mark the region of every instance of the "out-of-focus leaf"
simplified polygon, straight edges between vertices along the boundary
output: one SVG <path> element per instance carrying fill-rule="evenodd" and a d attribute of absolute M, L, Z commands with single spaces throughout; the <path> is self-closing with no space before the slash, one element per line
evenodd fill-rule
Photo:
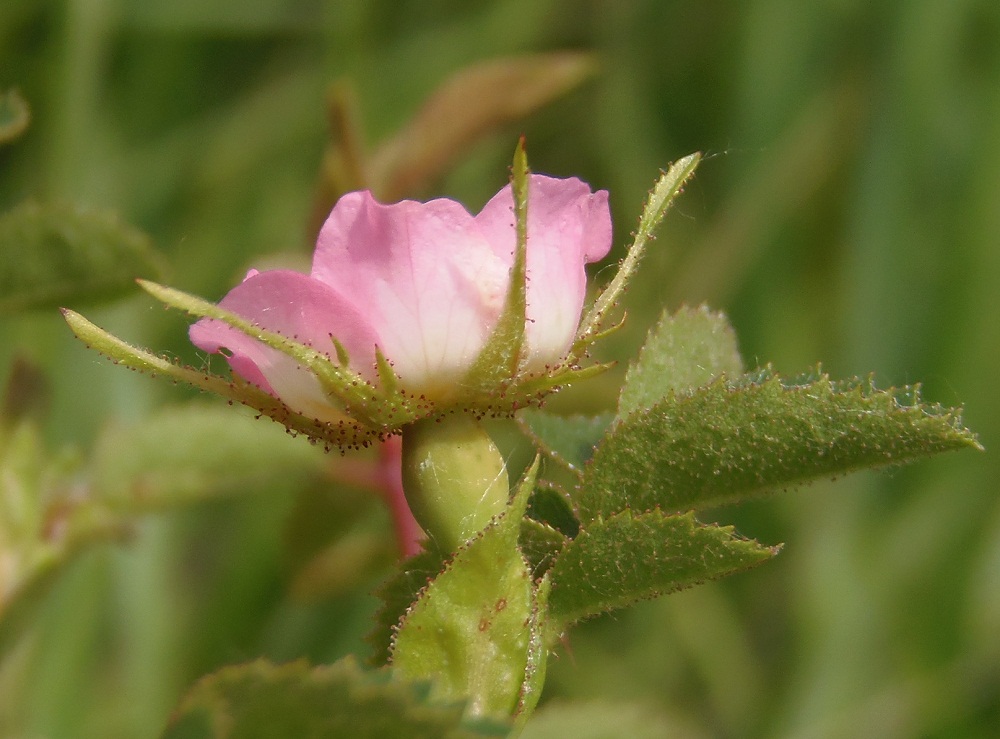
<path fill-rule="evenodd" d="M 324 455 L 324 460 L 330 467 L 329 478 L 343 484 L 306 485 L 301 487 L 296 499 L 296 504 L 286 520 L 283 537 L 286 562 L 293 573 L 289 591 L 294 598 L 305 601 L 312 601 L 342 595 L 363 583 L 367 592 L 373 578 L 384 574 L 398 559 L 398 549 L 388 530 L 384 503 L 369 489 L 355 489 L 339 472 L 353 463 L 363 466 L 367 460 L 339 456 Z"/>
<path fill-rule="evenodd" d="M 552 588 L 549 601 L 554 636 L 574 622 L 745 569 L 761 563 L 775 555 L 778 550 L 734 536 L 732 527 L 703 526 L 694 519 L 693 514 L 670 515 L 655 510 L 640 514 L 629 511 L 592 523 L 564 548 L 549 572 Z"/>
<path fill-rule="evenodd" d="M 34 621 L 34 615 L 61 571 L 91 540 L 116 538 L 122 534 L 122 523 L 83 489 L 75 489 L 72 480 L 75 468 L 71 460 L 49 454 L 42 444 L 37 427 L 30 418 L 13 424 L 0 422 L 0 659 L 15 644 L 17 639 Z"/>
<path fill-rule="evenodd" d="M 162 409 L 146 417 L 141 424 L 109 426 L 97 439 L 91 465 L 91 479 L 95 494 L 115 509 L 135 513 L 172 507 L 216 496 L 279 489 L 289 490 L 323 477 L 327 463 L 321 450 L 288 435 L 279 427 L 239 413 L 225 406 L 205 403 L 192 403 Z"/>
<path fill-rule="evenodd" d="M 227 667 L 201 679 L 183 699 L 164 734 L 164 739 L 267 739 L 274 737 L 320 737 L 332 739 L 380 739 L 387 737 L 469 739 L 506 736 L 509 728 L 496 724 L 464 722 L 462 703 L 441 704 L 428 700 L 428 684 L 404 682 L 387 669 L 364 671 L 349 658 L 327 666 L 310 667 L 304 660 L 278 665 L 261 660 L 246 664 Z"/>
<path fill-rule="evenodd" d="M 0 314 L 35 308 L 55 307 L 109 299 L 120 296 L 134 289 L 136 277 L 156 277 L 163 271 L 161 260 L 144 234 L 123 223 L 114 214 L 70 206 L 27 202 L 0 216 Z"/>
<path fill-rule="evenodd" d="M 501 126 L 517 121 L 578 85 L 595 71 L 595 63 L 590 55 L 572 52 L 557 52 L 489 61 L 463 69 L 450 78 L 432 95 L 410 123 L 376 152 L 371 165 L 371 186 L 379 196 L 388 201 L 418 195 L 463 156 L 471 145 Z"/>
<path fill-rule="evenodd" d="M 626 509 L 678 511 L 719 505 L 769 493 L 811 480 L 861 469 L 899 464 L 953 449 L 979 448 L 975 435 L 962 426 L 958 411 L 922 404 L 916 388 L 879 392 L 869 381 L 835 384 L 825 374 L 812 381 L 789 385 L 768 371 L 758 376 L 745 376 L 737 385 L 721 379 L 688 395 L 667 398 L 647 411 L 637 411 L 617 424 L 599 446 L 585 472 L 577 504 L 584 523 L 601 516 L 609 516 Z"/>
<path fill-rule="evenodd" d="M 331 85 L 327 97 L 327 115 L 330 131 L 330 140 L 323 155 L 320 176 L 310 218 L 309 232 L 313 241 L 318 234 L 332 207 L 342 195 L 348 192 L 369 188 L 367 165 L 363 144 L 363 133 L 360 122 L 359 106 L 354 89 L 349 80 L 343 78 Z"/>
<path fill-rule="evenodd" d="M 537 472 L 538 460 L 526 475 L 507 510 L 456 554 L 443 571 L 425 588 L 403 618 L 392 641 L 391 662 L 394 668 L 410 679 L 434 680 L 431 696 L 439 700 L 468 700 L 469 715 L 509 717 L 517 710 L 524 691 L 544 664 L 537 664 L 541 612 L 530 569 L 518 547 L 521 521 Z"/>
<path fill-rule="evenodd" d="M 384 529 L 363 528 L 352 531 L 334 541 L 316 554 L 297 571 L 290 585 L 290 594 L 300 601 L 314 601 L 340 595 L 364 583 L 370 583 L 373 573 L 384 569 L 393 563 L 397 554 L 396 548 Z"/>
<path fill-rule="evenodd" d="M 31 362 L 21 357 L 15 357 L 0 404 L 0 424 L 12 425 L 26 418 L 38 419 L 44 416 L 48 408 L 51 391 L 49 380 L 42 370 Z"/>
<path fill-rule="evenodd" d="M 517 420 L 522 429 L 530 436 L 542 452 L 577 476 L 581 475 L 585 464 L 593 454 L 598 443 L 614 419 L 613 414 L 604 414 L 596 416 L 558 416 L 533 408 L 526 408 L 518 413 Z"/>
<path fill-rule="evenodd" d="M 22 135 L 30 123 L 31 115 L 29 106 L 18 90 L 12 89 L 0 94 L 0 145 L 10 142 Z"/>
<path fill-rule="evenodd" d="M 637 410 L 652 407 L 671 393 L 679 394 L 689 392 L 706 385 L 719 376 L 737 378 L 743 374 L 742 360 L 738 351 L 735 333 L 723 314 L 710 311 L 706 306 L 695 308 L 684 307 L 672 315 L 664 314 L 650 333 L 636 362 L 629 367 L 619 400 L 619 417 L 625 417 Z"/>
<path fill-rule="evenodd" d="M 637 705 L 616 703 L 608 701 L 582 702 L 573 702 L 562 700 L 547 703 L 536 712 L 521 734 L 519 739 L 551 739 L 558 738 L 587 739 L 619 739 L 624 736 L 630 739 L 693 739 L 699 734 L 693 734 L 685 727 L 679 726 L 649 709 Z"/>

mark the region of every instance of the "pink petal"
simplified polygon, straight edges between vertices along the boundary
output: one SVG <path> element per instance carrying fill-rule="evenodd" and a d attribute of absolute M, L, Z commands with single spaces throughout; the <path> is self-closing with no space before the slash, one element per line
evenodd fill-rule
<path fill-rule="evenodd" d="M 502 311 L 510 265 L 499 258 L 479 232 L 471 215 L 458 203 L 443 198 L 425 203 L 406 201 L 390 205 L 379 204 L 368 192 L 349 193 L 339 200 L 320 232 L 311 275 L 327 284 L 359 311 L 365 314 L 376 332 L 379 346 L 409 391 L 447 395 L 477 356 Z"/>
<path fill-rule="evenodd" d="M 258 273 L 253 271 L 220 302 L 220 306 L 255 323 L 265 329 L 276 332 L 328 354 L 335 361 L 335 352 L 331 337 L 335 337 L 348 352 L 352 369 L 371 379 L 375 378 L 374 365 L 375 336 L 364 317 L 326 285 L 306 275 L 288 270 L 277 270 Z M 202 319 L 192 326 L 189 333 L 192 342 L 205 351 L 217 353 L 224 349 L 233 372 L 277 397 L 294 410 L 324 420 L 338 420 L 343 417 L 327 398 L 315 376 L 301 367 L 290 357 L 255 340 L 218 320 Z"/>
<path fill-rule="evenodd" d="M 529 184 L 527 261 L 527 319 L 526 334 L 528 353 L 526 369 L 541 370 L 563 358 L 569 349 L 578 327 L 586 290 L 585 264 L 603 259 L 610 250 L 612 233 L 607 191 L 591 192 L 587 184 L 576 178 L 560 179 L 539 175 L 530 175 Z M 509 184 L 488 202 L 475 220 L 498 256 L 512 263 L 516 242 L 512 192 Z"/>

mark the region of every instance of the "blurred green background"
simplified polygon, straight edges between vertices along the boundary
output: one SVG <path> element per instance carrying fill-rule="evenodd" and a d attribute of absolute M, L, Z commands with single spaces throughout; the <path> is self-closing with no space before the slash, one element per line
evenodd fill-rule
<path fill-rule="evenodd" d="M 114 209 L 167 255 L 169 284 L 216 299 L 252 264 L 275 252 L 309 253 L 308 225 L 328 133 L 324 100 L 332 81 L 350 79 L 369 148 L 399 129 L 443 79 L 469 64 L 500 56 L 565 49 L 594 52 L 597 74 L 569 94 L 481 143 L 429 193 L 455 196 L 475 211 L 503 183 L 516 136 L 524 131 L 535 171 L 578 176 L 611 192 L 618 250 L 625 244 L 659 167 L 696 149 L 709 156 L 666 225 L 628 298 L 629 324 L 606 351 L 627 360 L 661 308 L 705 301 L 731 315 L 748 365 L 769 362 L 791 376 L 822 364 L 835 378 L 874 373 L 880 387 L 922 381 L 927 400 L 966 407 L 965 417 L 988 450 L 825 483 L 718 514 L 746 535 L 788 545 L 777 561 L 757 570 L 588 623 L 574 631 L 551 665 L 545 701 L 610 699 L 638 706 L 684 737 L 993 737 L 1000 723 L 1000 499 L 997 495 L 1000 394 L 995 389 L 1000 346 L 1000 5 L 993 0 L 826 1 L 528 0 L 476 3 L 442 0 L 173 0 L 6 0 L 0 7 L 0 88 L 18 87 L 33 109 L 27 135 L 0 150 L 0 210 L 29 198 Z M 155 737 L 186 686 L 217 666 L 261 656 L 327 661 L 367 650 L 361 641 L 376 601 L 369 595 L 386 569 L 361 529 L 350 529 L 354 548 L 332 550 L 334 575 L 350 555 L 369 563 L 362 576 L 312 593 L 290 586 L 304 561 L 302 537 L 333 541 L 338 528 L 301 534 L 320 504 L 332 512 L 372 508 L 355 493 L 304 493 L 316 480 L 250 478 L 233 471 L 227 496 L 138 520 L 126 542 L 93 546 L 62 575 L 0 671 L 0 737 Z M 43 431 L 51 449 L 87 459 L 97 435 L 128 426 L 193 394 L 114 368 L 77 343 L 54 310 L 0 318 L 0 373 L 25 356 L 48 373 L 53 395 Z M 186 344 L 184 320 L 137 296 L 94 308 L 72 305 L 117 334 L 195 363 L 205 362 Z M 613 402 L 612 385 L 603 392 L 559 398 L 558 408 Z M 267 421 L 246 432 L 286 443 Z M 335 464 L 299 441 L 309 465 Z M 218 403 L 237 423 L 247 415 Z M 386 521 L 371 513 L 378 537 Z"/>

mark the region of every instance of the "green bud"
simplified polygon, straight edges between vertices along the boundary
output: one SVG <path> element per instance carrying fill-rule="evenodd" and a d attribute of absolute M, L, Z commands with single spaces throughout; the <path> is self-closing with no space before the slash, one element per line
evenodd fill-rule
<path fill-rule="evenodd" d="M 404 427 L 402 435 L 402 472 L 405 495 L 416 520 L 437 545 L 447 551 L 454 551 L 486 526 L 493 517 L 505 509 L 509 496 L 509 484 L 505 462 L 495 444 L 478 422 L 463 414 L 436 420 L 422 420 Z"/>

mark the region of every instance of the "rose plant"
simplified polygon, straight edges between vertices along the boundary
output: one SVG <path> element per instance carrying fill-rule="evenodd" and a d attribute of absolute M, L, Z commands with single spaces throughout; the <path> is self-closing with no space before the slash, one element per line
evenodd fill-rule
<path fill-rule="evenodd" d="M 254 270 L 217 305 L 158 284 L 141 283 L 153 296 L 196 317 L 190 339 L 204 351 L 223 353 L 232 369 L 231 379 L 186 368 L 116 338 L 72 311 L 63 311 L 76 335 L 120 364 L 168 376 L 241 402 L 326 446 L 346 450 L 401 435 L 402 449 L 383 456 L 395 469 L 390 500 L 407 556 L 379 592 L 382 602 L 370 640 L 379 669 L 367 673 L 348 661 L 328 667 L 258 663 L 221 671 L 195 687 L 177 713 L 167 736 L 188 736 L 193 720 L 252 726 L 255 702 L 321 695 L 315 726 L 341 725 L 373 736 L 387 726 L 428 735 L 495 736 L 523 728 L 541 695 L 547 658 L 573 623 L 759 564 L 779 551 L 694 517 L 702 511 L 855 469 L 901 463 L 945 450 L 978 445 L 955 411 L 921 403 L 916 389 L 878 391 L 870 381 L 835 383 L 818 371 L 798 381 L 783 379 L 767 368 L 746 372 L 726 317 L 700 307 L 663 315 L 629 369 L 613 413 L 564 419 L 537 407 L 545 394 L 603 371 L 607 366 L 585 362 L 589 345 L 615 327 L 605 325 L 657 225 L 698 164 L 698 155 L 683 158 L 663 173 L 651 192 L 631 245 L 615 276 L 586 310 L 586 265 L 606 256 L 612 243 L 607 194 L 576 180 L 529 174 L 522 143 L 515 154 L 511 181 L 475 216 L 453 200 L 381 204 L 368 192 L 348 193 L 337 202 L 320 233 L 310 273 Z M 483 415 L 513 416 L 538 455 L 525 469 L 512 469 L 479 423 Z M 269 718 L 278 732 L 289 725 L 280 711 Z M 427 538 L 407 520 L 411 508 Z"/>

